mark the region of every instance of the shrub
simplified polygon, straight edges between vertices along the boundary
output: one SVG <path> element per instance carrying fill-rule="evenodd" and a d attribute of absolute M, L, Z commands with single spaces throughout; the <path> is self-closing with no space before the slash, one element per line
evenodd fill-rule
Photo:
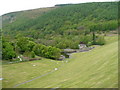
<path fill-rule="evenodd" d="M 46 57 L 53 59 L 58 59 L 60 57 L 61 53 L 60 54 L 60 49 L 53 47 L 49 46 L 46 53 L 45 52 Z"/>
<path fill-rule="evenodd" d="M 34 51 L 36 55 L 48 58 L 53 59 L 58 59 L 59 58 L 61 54 L 60 53 L 60 49 L 50 46 L 40 45 L 42 44 L 36 44 L 33 49 L 33 51 Z"/>

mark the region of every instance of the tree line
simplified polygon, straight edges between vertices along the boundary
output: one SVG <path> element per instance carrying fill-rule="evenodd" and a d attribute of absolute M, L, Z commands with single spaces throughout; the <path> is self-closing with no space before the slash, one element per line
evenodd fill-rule
<path fill-rule="evenodd" d="M 57 37 L 53 39 L 55 40 L 49 43 L 51 44 L 45 43 L 50 41 L 45 41 L 44 43 L 29 37 L 15 37 L 17 38 L 11 41 L 9 38 L 3 37 L 2 40 L 2 45 L 3 45 L 2 49 L 3 51 L 2 55 L 3 60 L 10 60 L 8 59 L 12 60 L 14 58 L 15 58 L 19 55 L 27 56 L 27 57 L 31 58 L 35 58 L 35 56 L 38 56 L 47 58 L 54 59 L 56 60 L 60 58 L 62 49 L 70 48 L 73 49 L 79 49 L 78 45 L 81 43 L 79 42 L 81 42 L 87 45 L 87 46 L 96 45 L 103 45 L 105 44 L 105 40 L 104 37 L 105 36 L 95 35 L 91 33 L 92 34 L 86 35 L 74 36 L 70 36 L 66 38 L 64 37 Z"/>
<path fill-rule="evenodd" d="M 4 38 L 3 39 L 2 41 L 3 47 L 2 46 L 3 51 L 2 56 L 3 60 L 9 60 L 15 58 L 19 55 L 23 55 L 28 56 L 31 58 L 35 58 L 35 55 L 48 58 L 53 59 L 59 59 L 59 58 L 61 54 L 61 50 L 55 47 L 42 45 L 43 44 L 38 44 L 33 41 L 33 39 L 26 37 L 22 37 L 16 40 L 17 41 L 11 42 L 9 41 Z"/>

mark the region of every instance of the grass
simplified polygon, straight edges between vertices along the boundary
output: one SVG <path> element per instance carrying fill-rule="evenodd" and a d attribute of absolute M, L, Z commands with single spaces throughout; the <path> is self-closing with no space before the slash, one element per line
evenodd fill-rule
<path fill-rule="evenodd" d="M 3 65 L 3 79 L 4 77 L 3 83 L 3 87 L 12 87 L 17 84 L 21 83 L 34 78 L 38 76 L 42 75 L 48 72 L 49 72 L 55 68 L 60 66 L 62 63 L 63 62 L 52 60 L 47 59 L 43 59 L 41 60 L 26 62 L 17 63 L 13 64 L 9 64 Z M 37 66 L 32 66 L 35 65 Z"/>
<path fill-rule="evenodd" d="M 68 60 L 68 63 L 57 61 L 51 62 L 51 60 L 49 60 L 45 59 L 40 61 L 36 61 L 20 63 L 15 64 L 3 65 L 3 78 L 5 78 L 3 81 L 3 87 L 12 87 L 15 85 L 31 79 L 41 75 L 52 70 L 56 67 L 58 67 L 58 70 L 41 78 L 39 78 L 30 82 L 26 83 L 22 85 L 18 86 L 18 88 L 57 88 L 55 87 L 64 88 L 114 88 L 118 87 L 118 47 L 117 36 L 107 36 L 106 39 L 106 45 L 102 46 L 96 46 L 96 48 L 88 52 L 76 53 L 72 54 L 71 58 L 66 60 Z M 34 64 L 38 65 L 35 67 L 31 66 Z M 60 64 L 55 64 L 58 62 Z"/>

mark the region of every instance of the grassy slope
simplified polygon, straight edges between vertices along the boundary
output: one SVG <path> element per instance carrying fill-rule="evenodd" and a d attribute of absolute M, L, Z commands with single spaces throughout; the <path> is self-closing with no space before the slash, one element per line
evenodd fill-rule
<path fill-rule="evenodd" d="M 30 80 L 38 76 L 40 76 L 46 73 L 52 71 L 50 70 L 54 70 L 54 68 L 59 67 L 62 63 L 63 62 L 51 60 L 47 59 L 43 59 L 41 60 L 26 62 L 19 63 L 13 64 L 9 64 L 3 65 L 2 70 L 3 68 L 3 72 L 2 72 L 4 80 L 3 81 L 3 87 L 12 87 L 17 84 L 24 82 L 28 80 Z M 37 66 L 32 66 L 35 65 Z"/>
<path fill-rule="evenodd" d="M 10 24 L 15 23 L 22 25 L 21 24 L 27 21 L 32 20 L 38 17 L 47 12 L 56 8 L 57 7 L 52 7 L 50 8 L 42 8 L 30 10 L 21 11 L 8 13 L 9 14 L 2 15 L 3 21 L 2 20 L 3 24 L 3 28 L 5 26 L 6 28 L 6 25 L 12 25 Z M 12 23 L 11 22 L 12 20 Z"/>
<path fill-rule="evenodd" d="M 69 60 L 68 58 L 69 62 L 63 65 L 59 70 L 52 73 L 48 75 L 30 82 L 22 85 L 18 87 L 27 87 L 41 88 L 39 87 L 46 88 L 53 88 L 57 87 L 64 88 L 96 88 L 94 87 L 101 88 L 110 88 L 117 87 L 118 74 L 117 70 L 118 64 L 117 53 L 118 48 L 117 46 L 118 42 L 117 41 L 117 37 L 113 36 L 115 37 L 106 37 L 107 43 L 106 45 L 102 46 L 98 46 L 93 50 L 89 52 L 78 53 L 74 53 L 70 59 Z M 55 63 L 52 64 L 48 61 L 43 61 L 43 64 L 42 62 L 34 61 L 36 62 L 22 63 L 21 63 L 13 65 L 3 65 L 3 71 L 4 69 L 3 75 L 5 79 L 4 81 L 3 79 L 3 87 L 12 87 L 17 84 L 26 80 L 30 80 L 32 76 L 33 77 L 36 77 L 42 70 L 42 74 L 45 73 L 44 70 L 47 72 L 46 70 L 49 70 L 53 68 Z M 40 65 L 39 66 L 38 68 L 34 67 L 31 66 L 31 63 L 35 63 Z M 51 64 L 53 66 L 47 66 L 47 65 Z M 45 62 L 46 64 L 46 66 L 44 66 Z M 28 72 L 26 73 L 22 74 L 24 73 L 22 72 Z M 60 62 L 59 66 L 61 64 Z"/>

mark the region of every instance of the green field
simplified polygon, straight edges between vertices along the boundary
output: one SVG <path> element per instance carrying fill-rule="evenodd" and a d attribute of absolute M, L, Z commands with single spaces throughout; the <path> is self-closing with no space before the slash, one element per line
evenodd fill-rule
<path fill-rule="evenodd" d="M 58 70 L 51 73 L 40 78 L 39 78 L 27 83 L 19 85 L 17 88 L 113 88 L 118 87 L 118 45 L 117 36 L 107 36 L 106 39 L 106 45 L 100 46 L 95 46 L 96 48 L 88 52 L 75 53 L 71 55 L 70 59 L 67 59 L 63 61 L 57 61 L 46 59 L 39 60 L 37 61 L 25 62 L 13 64 L 7 64 L 3 65 L 3 79 L 4 77 L 3 84 L 3 88 L 10 88 L 14 87 L 19 84 L 37 77 L 49 72 L 50 72 L 55 69 L 53 68 L 58 68 Z M 67 63 L 65 62 L 68 61 Z M 37 66 L 32 66 L 35 65 Z"/>

